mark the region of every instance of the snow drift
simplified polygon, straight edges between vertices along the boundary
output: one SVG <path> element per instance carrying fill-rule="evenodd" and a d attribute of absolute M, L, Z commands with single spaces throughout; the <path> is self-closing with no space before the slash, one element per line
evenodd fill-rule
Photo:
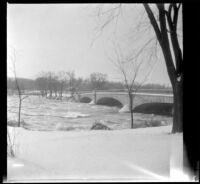
<path fill-rule="evenodd" d="M 8 131 L 13 135 L 13 131 L 18 144 L 18 149 L 16 158 L 12 158 L 8 157 L 8 178 L 10 181 L 17 180 L 44 179 L 55 179 L 78 180 L 88 179 L 93 180 L 110 180 L 114 181 L 131 180 L 131 181 L 138 180 L 163 180 L 170 180 L 171 171 L 170 173 L 171 165 L 182 168 L 182 134 L 169 134 L 171 130 L 171 126 L 165 126 L 161 127 L 156 127 L 136 129 L 130 129 L 110 131 L 103 130 L 93 131 L 65 131 L 67 132 L 54 131 L 48 132 L 44 131 L 29 131 L 22 128 L 8 127 Z M 174 158 L 173 162 L 170 161 Z M 171 149 L 177 149 L 174 151 Z"/>

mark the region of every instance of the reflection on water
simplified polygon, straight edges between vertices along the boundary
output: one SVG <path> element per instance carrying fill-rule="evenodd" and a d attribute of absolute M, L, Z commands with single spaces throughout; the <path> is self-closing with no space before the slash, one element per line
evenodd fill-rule
<path fill-rule="evenodd" d="M 22 101 L 21 119 L 25 121 L 27 128 L 31 130 L 44 130 L 48 131 L 59 130 L 89 130 L 92 125 L 96 120 L 106 125 L 112 129 L 123 129 L 130 128 L 130 113 L 119 113 L 119 108 L 115 107 L 111 107 L 99 105 L 95 105 L 83 103 L 78 103 L 56 100 L 51 100 L 36 96 L 30 96 Z M 143 121 L 162 120 L 166 124 L 172 123 L 172 118 L 170 117 L 161 116 L 148 114 L 134 113 L 134 123 L 137 124 Z M 12 120 L 17 119 L 18 104 L 18 100 L 17 96 L 8 96 L 7 101 L 7 112 L 8 120 Z"/>

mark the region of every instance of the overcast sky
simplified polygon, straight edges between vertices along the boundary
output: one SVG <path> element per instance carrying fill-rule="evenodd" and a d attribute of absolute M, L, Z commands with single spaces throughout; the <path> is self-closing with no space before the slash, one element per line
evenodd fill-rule
<path fill-rule="evenodd" d="M 7 8 L 7 36 L 8 54 L 12 54 L 11 47 L 16 49 L 17 56 L 16 65 L 17 77 L 32 78 L 37 77 L 38 73 L 42 71 L 58 71 L 62 70 L 69 71 L 74 71 L 76 76 L 86 78 L 93 72 L 107 73 L 109 80 L 121 80 L 113 65 L 106 57 L 105 53 L 113 53 L 113 48 L 109 47 L 108 39 L 111 34 L 115 24 L 109 25 L 91 46 L 91 44 L 96 36 L 95 28 L 98 23 L 98 19 L 95 19 L 93 15 L 97 12 L 95 8 L 99 5 L 95 4 L 91 5 L 81 4 L 76 5 L 74 4 L 8 4 Z M 153 71 L 149 77 L 148 82 L 151 83 L 170 84 L 165 65 L 162 54 L 159 58 L 155 65 Z M 129 22 L 127 18 L 122 17 L 121 26 L 117 27 L 118 35 L 126 35 L 127 28 L 130 27 L 130 21 L 134 24 L 132 17 Z M 12 66 L 11 61 L 8 57 L 7 64 L 8 68 L 7 72 L 8 76 L 13 76 L 11 70 Z M 123 42 L 123 37 L 121 37 L 121 42 Z"/>

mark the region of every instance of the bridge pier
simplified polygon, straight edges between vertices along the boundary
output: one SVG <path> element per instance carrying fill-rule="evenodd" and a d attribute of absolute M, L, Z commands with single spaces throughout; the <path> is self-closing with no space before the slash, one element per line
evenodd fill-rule
<path fill-rule="evenodd" d="M 125 104 L 119 111 L 120 113 L 125 112 L 130 112 L 130 105 L 129 104 Z"/>
<path fill-rule="evenodd" d="M 92 100 L 89 104 L 95 105 L 97 100 L 96 101 L 97 97 L 96 94 L 96 90 L 94 90 L 92 96 Z"/>

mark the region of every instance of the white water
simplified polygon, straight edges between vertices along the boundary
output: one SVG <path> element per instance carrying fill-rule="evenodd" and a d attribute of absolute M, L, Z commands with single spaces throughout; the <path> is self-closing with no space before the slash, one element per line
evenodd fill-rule
<path fill-rule="evenodd" d="M 22 101 L 21 119 L 25 121 L 27 128 L 31 130 L 44 130 L 48 131 L 59 130 L 86 130 L 90 129 L 93 123 L 97 121 L 102 123 L 106 125 L 112 129 L 129 129 L 131 125 L 130 120 L 130 113 L 119 113 L 119 107 L 111 107 L 99 105 L 80 103 L 69 102 L 64 100 L 52 100 L 44 98 L 37 96 L 30 96 Z M 148 114 L 134 113 L 134 123 L 138 124 L 145 121 L 158 120 L 163 121 L 166 125 L 172 123 L 172 118 L 170 117 L 161 116 Z M 7 101 L 7 112 L 8 120 L 17 120 L 18 104 L 18 100 L 17 96 L 8 96 Z"/>

